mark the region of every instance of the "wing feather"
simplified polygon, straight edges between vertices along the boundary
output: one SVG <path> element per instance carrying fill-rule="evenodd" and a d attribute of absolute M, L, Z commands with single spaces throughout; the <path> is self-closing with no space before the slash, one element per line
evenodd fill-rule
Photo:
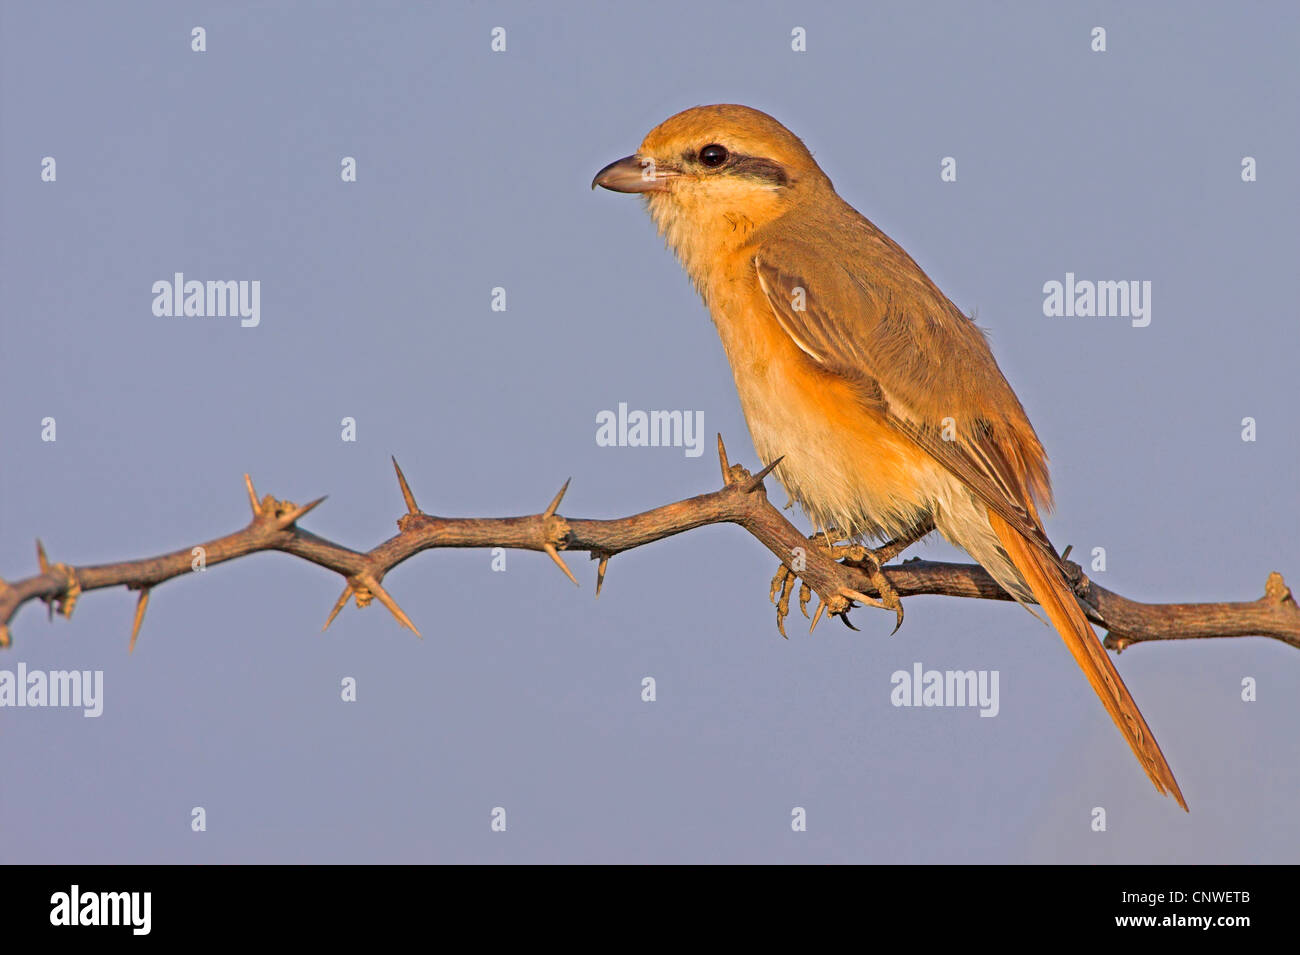
<path fill-rule="evenodd" d="M 1054 560 L 1060 560 L 1042 530 L 1034 499 L 1050 508 L 1050 489 L 1043 450 L 1018 400 L 998 368 L 980 330 L 935 288 L 913 263 L 906 276 L 913 284 L 906 296 L 894 293 L 889 269 L 880 277 L 850 275 L 830 264 L 846 257 L 830 256 L 814 265 L 799 242 L 785 247 L 768 245 L 753 260 L 758 282 L 780 327 L 812 362 L 856 385 L 860 393 L 879 397 L 872 407 L 963 483 L 1002 518 Z M 807 276 L 831 274 L 815 283 Z M 900 256 L 906 254 L 878 233 Z"/>

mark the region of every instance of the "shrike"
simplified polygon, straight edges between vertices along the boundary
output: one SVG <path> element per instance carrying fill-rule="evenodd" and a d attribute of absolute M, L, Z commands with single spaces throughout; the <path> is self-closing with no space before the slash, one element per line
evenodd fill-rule
<path fill-rule="evenodd" d="M 783 457 L 775 474 L 816 525 L 846 538 L 913 539 L 933 528 L 974 557 L 1018 602 L 1040 604 L 1155 786 L 1188 807 L 1149 727 L 1084 615 L 1038 514 L 1052 506 L 1046 454 L 1018 399 L 1002 374 L 980 329 L 949 300 L 904 250 L 842 199 L 799 138 L 766 113 L 733 104 L 686 109 L 650 131 L 636 153 L 602 168 L 592 185 L 645 197 L 650 214 L 706 303 L 724 346 L 756 450 L 764 462 Z"/>

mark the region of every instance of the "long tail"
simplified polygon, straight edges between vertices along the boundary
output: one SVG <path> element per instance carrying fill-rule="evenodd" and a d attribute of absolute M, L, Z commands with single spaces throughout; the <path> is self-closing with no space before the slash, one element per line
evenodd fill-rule
<path fill-rule="evenodd" d="M 989 520 L 1003 547 L 1028 584 L 1036 600 L 1046 613 L 1158 791 L 1162 794 L 1171 793 L 1184 811 L 1188 808 L 1173 774 L 1155 738 L 1132 697 L 1095 634 L 1062 574 L 1046 555 L 994 512 L 989 511 Z"/>

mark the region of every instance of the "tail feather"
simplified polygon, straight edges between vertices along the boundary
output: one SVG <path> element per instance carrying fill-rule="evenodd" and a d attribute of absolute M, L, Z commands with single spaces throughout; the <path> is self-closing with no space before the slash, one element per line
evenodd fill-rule
<path fill-rule="evenodd" d="M 1025 579 L 1034 596 L 1063 640 L 1158 791 L 1162 794 L 1171 793 L 1184 811 L 1188 808 L 1172 772 L 1153 734 L 1079 605 L 1068 583 L 1050 558 L 990 509 L 988 516 L 993 529 L 1007 554 Z"/>

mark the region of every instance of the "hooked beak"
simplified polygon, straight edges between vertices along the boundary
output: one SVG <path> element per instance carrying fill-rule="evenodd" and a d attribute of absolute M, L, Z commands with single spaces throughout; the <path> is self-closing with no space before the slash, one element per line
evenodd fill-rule
<path fill-rule="evenodd" d="M 632 155 L 618 160 L 606 166 L 597 173 L 592 182 L 592 189 L 600 186 L 612 191 L 624 193 L 643 193 L 668 191 L 667 181 L 677 175 L 676 170 L 657 168 L 654 160 Z"/>

